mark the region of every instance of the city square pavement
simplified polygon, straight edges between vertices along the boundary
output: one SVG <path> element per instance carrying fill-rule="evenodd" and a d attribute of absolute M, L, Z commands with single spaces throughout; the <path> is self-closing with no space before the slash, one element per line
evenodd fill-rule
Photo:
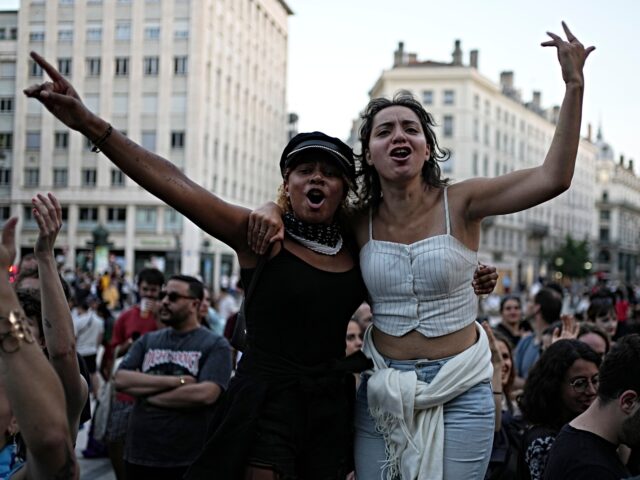
<path fill-rule="evenodd" d="M 81 452 L 86 446 L 89 424 L 87 423 L 78 435 L 76 445 L 76 453 L 80 467 L 80 480 L 115 480 L 116 478 L 108 458 L 88 459 L 84 459 Z"/>

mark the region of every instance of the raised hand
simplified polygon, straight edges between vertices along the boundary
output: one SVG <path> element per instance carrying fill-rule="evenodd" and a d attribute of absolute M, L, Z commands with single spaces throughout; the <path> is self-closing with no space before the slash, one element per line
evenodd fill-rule
<path fill-rule="evenodd" d="M 13 263 L 16 257 L 15 236 L 15 232 L 17 221 L 17 217 L 13 217 L 7 220 L 2 231 L 0 247 L 0 270 L 7 270 Z"/>
<path fill-rule="evenodd" d="M 92 114 L 84 105 L 71 83 L 60 74 L 56 68 L 51 65 L 42 57 L 35 52 L 31 52 L 30 56 L 47 73 L 51 80 L 46 82 L 29 87 L 23 91 L 26 96 L 37 99 L 57 118 L 69 127 L 75 130 L 80 130 L 85 125 Z"/>
<path fill-rule="evenodd" d="M 543 46 L 556 47 L 559 62 L 561 66 L 563 78 L 566 84 L 573 83 L 584 84 L 583 69 L 586 59 L 595 48 L 594 45 L 586 48 L 581 43 L 571 32 L 565 22 L 561 22 L 568 41 L 563 40 L 560 36 L 551 32 L 546 33 L 553 39 L 540 44 Z"/>
<path fill-rule="evenodd" d="M 579 331 L 579 325 L 575 319 L 572 315 L 562 315 L 561 318 L 562 323 L 562 327 L 560 330 L 557 326 L 554 330 L 552 334 L 552 338 L 551 342 L 552 344 L 559 340 L 568 339 L 577 339 Z"/>
<path fill-rule="evenodd" d="M 47 255 L 52 255 L 54 250 L 55 241 L 59 232 L 62 227 L 62 210 L 60 204 L 57 199 L 53 194 L 50 193 L 46 196 L 38 193 L 32 200 L 34 217 L 38 225 L 39 233 L 34 249 L 36 257 Z"/>
<path fill-rule="evenodd" d="M 495 266 L 479 264 L 474 273 L 472 284 L 475 294 L 478 295 L 490 294 L 494 289 L 497 283 L 498 275 Z"/>

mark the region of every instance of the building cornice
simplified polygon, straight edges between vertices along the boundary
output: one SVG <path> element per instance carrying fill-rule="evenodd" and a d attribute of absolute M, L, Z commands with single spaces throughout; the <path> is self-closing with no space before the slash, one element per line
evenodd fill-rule
<path fill-rule="evenodd" d="M 284 0 L 278 0 L 278 4 L 279 2 L 283 8 L 284 8 L 288 15 L 293 15 L 294 13 Z"/>

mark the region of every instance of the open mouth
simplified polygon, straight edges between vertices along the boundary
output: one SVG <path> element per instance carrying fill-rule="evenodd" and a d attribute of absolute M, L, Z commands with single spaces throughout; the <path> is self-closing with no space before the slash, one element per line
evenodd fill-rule
<path fill-rule="evenodd" d="M 391 150 L 390 155 L 393 159 L 398 160 L 404 160 L 408 158 L 411 153 L 410 149 L 406 147 L 398 147 Z"/>
<path fill-rule="evenodd" d="M 324 201 L 325 197 L 324 193 L 320 190 L 316 189 L 312 189 L 307 192 L 307 197 L 312 207 L 317 207 L 321 206 Z"/>

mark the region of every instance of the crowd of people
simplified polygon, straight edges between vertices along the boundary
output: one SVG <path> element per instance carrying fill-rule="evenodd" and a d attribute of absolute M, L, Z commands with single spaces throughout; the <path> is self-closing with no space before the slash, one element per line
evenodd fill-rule
<path fill-rule="evenodd" d="M 37 53 L 30 54 L 52 80 L 24 90 L 70 128 L 81 132 L 125 174 L 236 252 L 247 294 L 239 311 L 226 300 L 219 305 L 222 318 L 212 319 L 207 288 L 197 278 L 145 269 L 137 273 L 138 303 L 123 311 L 110 327 L 110 307 L 121 306 L 110 277 L 101 280 L 102 308 L 89 295 L 70 304 L 52 249 L 62 224 L 61 206 L 53 195 L 36 195 L 32 206 L 40 232 L 34 250 L 37 274 L 9 283 L 8 270 L 15 256 L 15 218 L 5 223 L 0 250 L 0 391 L 7 436 L 3 451 L 5 478 L 79 478 L 73 447 L 80 424 L 88 419 L 89 391 L 94 391 L 104 411 L 92 422 L 93 439 L 105 439 L 117 479 L 340 479 L 625 478 L 638 473 L 640 406 L 640 337 L 632 332 L 629 307 L 601 292 L 591 297 L 582 321 L 560 316 L 563 292 L 546 285 L 525 309 L 519 296 L 504 297 L 497 331 L 478 321 L 478 295 L 494 290 L 496 269 L 478 264 L 481 219 L 531 208 L 564 192 L 571 184 L 579 140 L 584 87 L 583 66 L 593 47 L 585 48 L 563 23 L 566 39 L 552 33 L 543 46 L 555 48 L 566 88 L 553 140 L 542 165 L 492 178 L 474 178 L 451 185 L 438 165 L 448 157 L 435 137 L 433 117 L 407 92 L 372 100 L 363 112 L 358 156 L 340 140 L 320 132 L 298 134 L 286 145 L 279 162 L 283 180 L 276 202 L 254 212 L 225 201 L 198 185 L 175 165 L 136 144 L 85 107 L 71 83 Z M 98 344 L 106 345 L 101 366 L 97 363 Z M 227 332 L 240 356 L 221 334 L 227 321 Z"/>

